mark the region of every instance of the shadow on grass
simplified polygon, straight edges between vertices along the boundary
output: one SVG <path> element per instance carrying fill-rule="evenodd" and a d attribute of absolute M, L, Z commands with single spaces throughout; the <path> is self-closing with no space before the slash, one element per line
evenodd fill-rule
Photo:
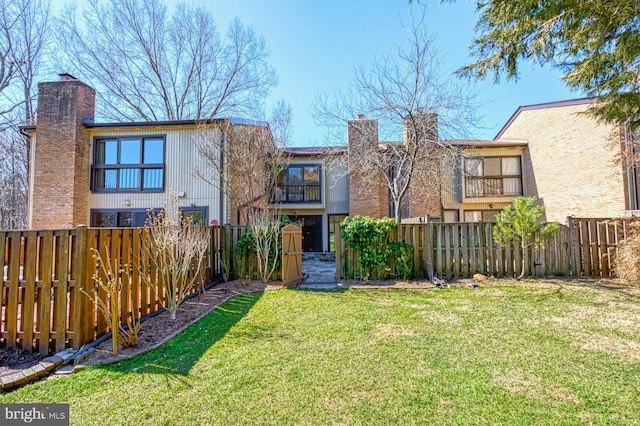
<path fill-rule="evenodd" d="M 640 287 L 630 285 L 618 282 L 611 279 L 583 278 L 554 277 L 554 278 L 546 281 L 557 286 L 561 289 L 567 289 L 574 287 L 605 291 L 609 293 L 635 298 L 640 297 Z"/>
<path fill-rule="evenodd" d="M 124 373 L 158 374 L 167 375 L 167 381 L 189 386 L 187 375 L 192 368 L 209 348 L 225 337 L 232 328 L 243 319 L 262 296 L 263 292 L 237 296 L 219 306 L 197 322 L 191 325 L 172 339 L 155 349 L 131 359 L 108 365 L 99 365 L 95 367 L 109 372 Z"/>

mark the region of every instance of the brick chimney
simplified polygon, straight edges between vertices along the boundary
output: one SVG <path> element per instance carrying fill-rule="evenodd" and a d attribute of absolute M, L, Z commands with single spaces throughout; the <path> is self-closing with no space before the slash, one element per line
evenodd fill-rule
<path fill-rule="evenodd" d="M 60 228 L 86 224 L 89 218 L 89 205 L 88 207 L 91 156 L 89 135 L 82 121 L 94 119 L 95 101 L 95 90 L 69 74 L 60 74 L 60 81 L 38 83 L 38 97 L 36 131 L 32 141 L 29 225 L 31 229 Z"/>
<path fill-rule="evenodd" d="M 438 114 L 425 112 L 423 108 L 416 108 L 411 117 L 407 116 L 404 121 L 404 143 L 407 143 L 417 132 L 418 142 L 429 153 L 427 162 L 419 164 L 419 166 L 428 169 L 435 170 L 439 169 L 437 147 L 433 142 L 438 140 L 439 136 L 438 131 Z M 424 217 L 433 216 L 437 217 L 441 215 L 441 194 L 435 191 L 434 185 L 423 186 L 418 179 L 413 179 L 410 185 L 407 199 L 408 217 Z"/>
<path fill-rule="evenodd" d="M 378 121 L 374 119 L 365 119 L 364 114 L 359 114 L 358 119 L 348 121 L 349 183 L 349 201 L 350 215 L 364 215 L 379 218 L 388 216 L 389 208 L 388 191 L 383 178 L 378 172 L 374 173 L 362 170 L 361 164 L 361 155 L 365 155 L 373 149 L 377 149 L 379 144 Z"/>
<path fill-rule="evenodd" d="M 423 108 L 418 107 L 413 113 L 411 117 L 407 116 L 404 121 L 404 127 L 403 132 L 404 142 L 406 143 L 409 137 L 413 135 L 416 130 L 420 137 L 424 138 L 429 141 L 433 141 L 437 140 L 439 136 L 438 131 L 438 115 L 435 113 L 426 113 Z"/>

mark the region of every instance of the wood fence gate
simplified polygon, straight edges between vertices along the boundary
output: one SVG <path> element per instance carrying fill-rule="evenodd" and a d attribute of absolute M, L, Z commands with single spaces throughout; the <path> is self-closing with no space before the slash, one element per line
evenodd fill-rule
<path fill-rule="evenodd" d="M 282 228 L 282 255 L 281 274 L 283 285 L 288 286 L 295 284 L 303 280 L 302 265 L 302 231 L 300 226 L 291 224 Z"/>

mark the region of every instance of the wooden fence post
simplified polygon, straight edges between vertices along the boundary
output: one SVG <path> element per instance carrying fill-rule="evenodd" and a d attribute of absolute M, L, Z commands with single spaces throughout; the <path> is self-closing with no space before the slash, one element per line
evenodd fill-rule
<path fill-rule="evenodd" d="M 13 231 L 9 233 L 10 237 L 8 264 L 8 269 L 9 287 L 7 295 L 7 301 L 5 309 L 5 329 L 7 333 L 7 347 L 12 348 L 16 348 L 17 331 L 18 321 L 18 305 L 20 270 L 21 233 L 18 231 Z"/>
<path fill-rule="evenodd" d="M 8 232 L 0 231 L 0 272 L 0 341 L 3 341 L 1 332 L 4 328 L 5 320 L 4 316 L 2 316 L 3 307 L 5 303 L 5 300 L 3 300 L 4 291 L 5 271 L 5 267 L 7 267 L 8 255 L 6 249 L 6 241 L 8 236 Z"/>
<path fill-rule="evenodd" d="M 336 280 L 338 281 L 343 278 L 343 255 L 342 257 L 343 249 L 343 245 L 341 232 L 340 228 L 340 224 L 337 220 L 333 223 L 334 229 L 334 236 L 335 256 L 335 260 Z"/>
<path fill-rule="evenodd" d="M 88 248 L 87 225 L 81 225 L 76 228 L 76 240 L 75 249 L 73 254 L 74 260 L 74 273 L 75 281 L 73 291 L 74 295 L 73 299 L 76 305 L 72 319 L 73 341 L 73 348 L 78 349 L 82 345 L 92 340 L 92 336 L 85 335 L 87 327 L 85 322 L 93 322 L 88 295 L 91 290 L 88 284 L 91 277 L 87 277 L 87 256 Z"/>
<path fill-rule="evenodd" d="M 567 240 L 568 247 L 569 269 L 569 274 L 572 276 L 578 276 L 578 269 L 576 259 L 577 255 L 577 251 L 575 246 L 574 235 L 574 227 L 573 218 L 568 215 L 566 224 L 568 229 Z"/>
<path fill-rule="evenodd" d="M 23 290 L 22 301 L 22 316 L 21 321 L 23 334 L 22 343 L 22 349 L 31 352 L 33 349 L 33 342 L 34 322 L 35 316 L 34 312 L 36 285 L 35 286 L 36 273 L 37 233 L 36 231 L 25 231 L 24 252 L 24 274 L 23 278 L 26 282 Z"/>

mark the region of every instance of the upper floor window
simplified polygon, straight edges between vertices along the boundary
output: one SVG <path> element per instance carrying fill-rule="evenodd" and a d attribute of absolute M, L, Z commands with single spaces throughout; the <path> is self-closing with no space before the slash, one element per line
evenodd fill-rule
<path fill-rule="evenodd" d="M 321 202 L 321 165 L 307 165 L 291 164 L 278 175 L 275 197 L 275 202 L 284 203 L 300 203 Z"/>
<path fill-rule="evenodd" d="M 111 191 L 130 192 L 139 191 L 162 192 L 164 188 L 164 136 L 152 136 L 150 137 L 119 137 L 100 138 L 95 140 L 94 157 L 94 162 L 92 166 L 92 191 Z"/>
<path fill-rule="evenodd" d="M 504 196 L 515 196 L 522 195 L 522 182 L 520 157 L 485 157 L 483 158 L 469 158 L 465 159 L 465 193 L 467 198 L 481 197 Z"/>

